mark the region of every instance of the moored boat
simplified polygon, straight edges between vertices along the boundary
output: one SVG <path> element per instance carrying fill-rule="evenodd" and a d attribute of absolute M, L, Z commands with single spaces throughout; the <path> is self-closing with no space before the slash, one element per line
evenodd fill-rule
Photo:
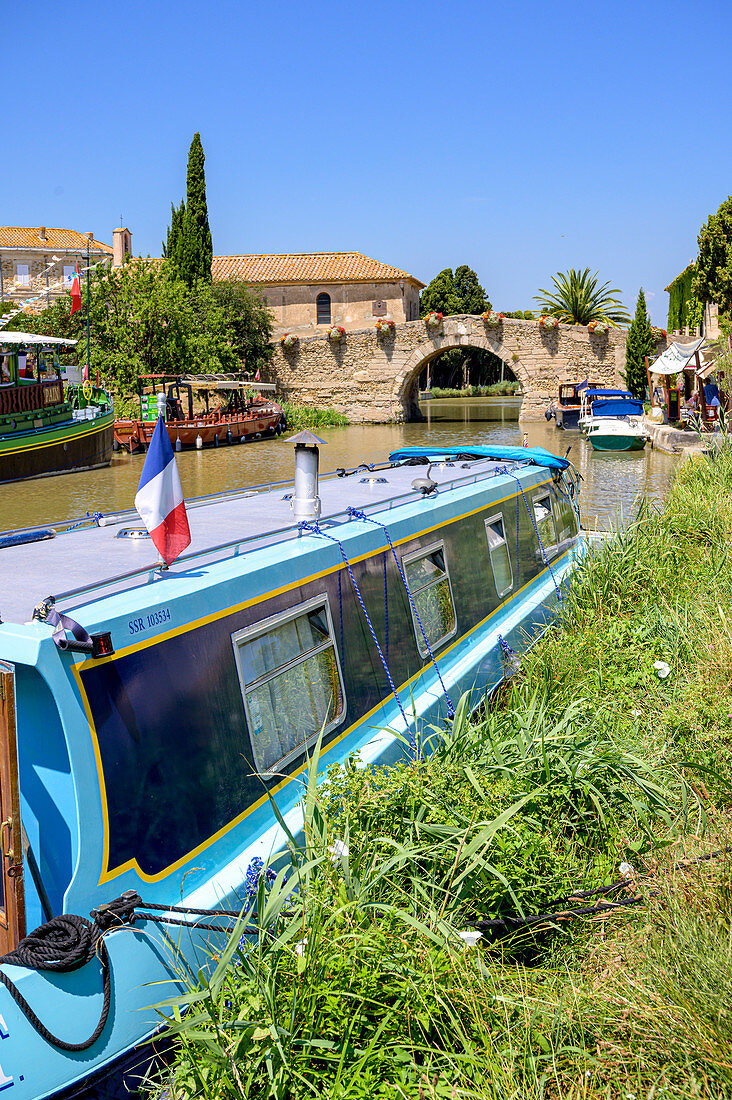
<path fill-rule="evenodd" d="M 112 399 L 104 389 L 95 386 L 89 381 L 64 384 L 58 361 L 59 348 L 72 346 L 76 342 L 29 333 L 0 331 L 0 482 L 92 469 L 107 465 L 111 462 L 114 416 Z"/>
<path fill-rule="evenodd" d="M 181 376 L 180 375 L 143 375 L 138 379 L 139 417 L 115 419 L 114 430 L 115 447 L 124 449 L 134 454 L 145 452 L 150 444 L 160 408 L 164 410 L 169 437 L 176 448 L 183 450 L 249 441 L 280 434 L 287 426 L 284 411 L 265 391 L 274 391 L 274 386 L 227 376 Z M 194 413 L 193 387 L 205 391 L 214 390 L 220 399 L 215 409 Z"/>
<path fill-rule="evenodd" d="M 583 413 L 579 423 L 580 429 L 595 450 L 600 451 L 624 451 L 643 450 L 648 438 L 648 432 L 643 421 L 644 407 L 643 402 L 637 400 L 627 391 L 594 390 L 588 392 L 583 400 Z"/>
<path fill-rule="evenodd" d="M 265 485 L 188 503 L 191 549 L 169 569 L 161 569 L 136 512 L 0 535 L 0 875 L 0 949 L 11 952 L 28 928 L 36 945 L 47 945 L 53 918 L 93 912 L 89 943 L 72 969 L 51 974 L 36 968 L 28 941 L 0 964 L 0 1084 L 20 1100 L 38 1100 L 92 1081 L 157 1034 L 161 1020 L 151 1005 L 175 993 L 183 969 L 197 970 L 224 937 L 208 928 L 219 910 L 240 911 L 251 877 L 301 826 L 300 796 L 309 751 L 321 735 L 323 764 L 358 752 L 363 763 L 395 761 L 425 725 L 440 724 L 466 690 L 477 704 L 504 676 L 506 653 L 520 654 L 551 622 L 563 581 L 583 548 L 570 463 L 539 448 L 429 447 L 399 449 L 385 461 L 318 479 L 318 441 L 306 432 L 296 439 L 295 484 Z"/>
<path fill-rule="evenodd" d="M 581 415 L 582 397 L 586 389 L 595 389 L 597 384 L 586 379 L 582 381 L 564 382 L 560 384 L 557 399 L 544 411 L 547 422 L 554 418 L 556 427 L 563 429 L 576 429 Z"/>

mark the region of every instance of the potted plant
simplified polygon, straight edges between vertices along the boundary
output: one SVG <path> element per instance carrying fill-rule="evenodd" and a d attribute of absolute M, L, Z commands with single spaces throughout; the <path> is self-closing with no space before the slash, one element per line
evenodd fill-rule
<path fill-rule="evenodd" d="M 281 336 L 280 341 L 282 347 L 286 350 L 291 350 L 297 347 L 300 338 L 294 334 L 286 332 Z"/>
<path fill-rule="evenodd" d="M 430 311 L 425 318 L 426 325 L 430 328 L 436 329 L 443 321 L 443 313 L 435 311 Z"/>
<path fill-rule="evenodd" d="M 331 341 L 335 343 L 339 343 L 345 338 L 346 332 L 345 328 L 340 325 L 332 325 L 328 330 L 328 336 Z"/>
<path fill-rule="evenodd" d="M 382 336 L 388 336 L 394 333 L 395 329 L 395 322 L 392 320 L 384 318 L 380 318 L 376 322 L 375 326 L 377 333 Z"/>
<path fill-rule="evenodd" d="M 487 311 L 482 314 L 482 319 L 487 325 L 494 326 L 501 324 L 505 318 L 505 314 L 501 312 L 498 312 L 490 310 L 492 311 Z"/>
<path fill-rule="evenodd" d="M 558 320 L 555 316 L 542 314 L 539 319 L 539 326 L 548 330 L 557 328 L 559 324 Z"/>
<path fill-rule="evenodd" d="M 594 320 L 589 322 L 587 327 L 590 333 L 596 332 L 597 333 L 607 333 L 610 329 L 610 325 L 608 322 L 601 320 Z"/>

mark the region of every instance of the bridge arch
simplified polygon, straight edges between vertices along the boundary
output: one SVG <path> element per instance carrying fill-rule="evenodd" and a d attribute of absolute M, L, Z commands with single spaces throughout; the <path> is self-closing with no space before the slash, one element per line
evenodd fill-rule
<path fill-rule="evenodd" d="M 509 352 L 497 338 L 491 339 L 477 333 L 464 334 L 454 333 L 431 338 L 417 345 L 411 353 L 395 378 L 394 399 L 402 407 L 404 419 L 408 420 L 421 419 L 418 396 L 419 376 L 429 361 L 439 356 L 445 351 L 455 348 L 474 348 L 491 352 L 506 363 L 525 393 L 530 383 L 530 374 L 526 366 L 516 354 Z"/>

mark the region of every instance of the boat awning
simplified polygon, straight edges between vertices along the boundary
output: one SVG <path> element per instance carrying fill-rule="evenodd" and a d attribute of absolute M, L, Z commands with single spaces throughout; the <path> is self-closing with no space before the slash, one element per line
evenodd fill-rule
<path fill-rule="evenodd" d="M 591 390 L 587 390 L 586 397 L 608 398 L 627 398 L 632 399 L 633 395 L 628 391 L 605 389 L 595 389 Z"/>
<path fill-rule="evenodd" d="M 547 467 L 551 469 L 563 470 L 569 467 L 570 463 L 567 459 L 555 455 L 541 447 L 528 448 L 504 446 L 467 445 L 462 447 L 407 447 L 390 453 L 388 461 L 395 463 L 415 458 L 424 458 L 437 462 L 445 458 L 464 457 L 468 459 L 490 458 L 505 461 L 513 461 Z"/>
<path fill-rule="evenodd" d="M 643 416 L 644 408 L 643 402 L 634 399 L 624 400 L 616 399 L 614 400 L 601 400 L 592 402 L 592 412 L 593 416 L 611 417 L 626 416 Z"/>
<path fill-rule="evenodd" d="M 71 346 L 76 344 L 78 340 L 53 337 L 16 331 L 7 331 L 0 329 L 0 344 L 33 345 L 49 346 L 54 345 L 58 345 Z"/>
<path fill-rule="evenodd" d="M 688 366 L 698 351 L 709 346 L 705 339 L 701 338 L 693 343 L 687 344 L 672 343 L 669 348 L 650 365 L 650 373 L 658 375 L 670 375 L 680 372 Z"/>

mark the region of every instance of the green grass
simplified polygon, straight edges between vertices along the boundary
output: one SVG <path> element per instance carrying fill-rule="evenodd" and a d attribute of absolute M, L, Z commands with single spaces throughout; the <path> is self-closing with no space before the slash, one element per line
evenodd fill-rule
<path fill-rule="evenodd" d="M 346 416 L 332 408 L 320 408 L 288 402 L 283 402 L 282 407 L 287 415 L 288 429 L 317 428 L 347 426 L 349 422 Z"/>
<path fill-rule="evenodd" d="M 177 1057 L 156 1087 L 174 1100 L 202 1097 L 349 1098 L 469 1098 L 475 1100 L 658 1100 L 665 1097 L 732 1098 L 732 864 L 725 857 L 678 868 L 680 858 L 727 845 L 732 783 L 732 454 L 682 464 L 662 513 L 646 505 L 625 532 L 590 554 L 576 573 L 558 624 L 522 662 L 520 673 L 473 716 L 465 699 L 448 730 L 421 730 L 435 752 L 388 768 L 359 768 L 353 760 L 329 769 L 327 783 L 304 790 L 305 841 L 291 840 L 287 868 L 258 885 L 259 930 L 246 951 L 237 951 L 238 931 L 216 965 L 201 974 L 175 1008 L 190 1007 L 176 1026 Z M 623 859 L 636 867 L 647 904 L 591 919 L 485 940 L 480 948 L 466 949 L 457 933 L 470 918 L 532 913 L 575 890 L 615 880 Z M 669 663 L 672 674 L 662 681 L 653 666 L 658 659 Z"/>
<path fill-rule="evenodd" d="M 513 381 L 505 381 L 487 385 L 474 385 L 463 388 L 445 388 L 433 386 L 431 392 L 434 398 L 448 398 L 484 396 L 516 396 L 521 394 L 520 383 Z"/>

